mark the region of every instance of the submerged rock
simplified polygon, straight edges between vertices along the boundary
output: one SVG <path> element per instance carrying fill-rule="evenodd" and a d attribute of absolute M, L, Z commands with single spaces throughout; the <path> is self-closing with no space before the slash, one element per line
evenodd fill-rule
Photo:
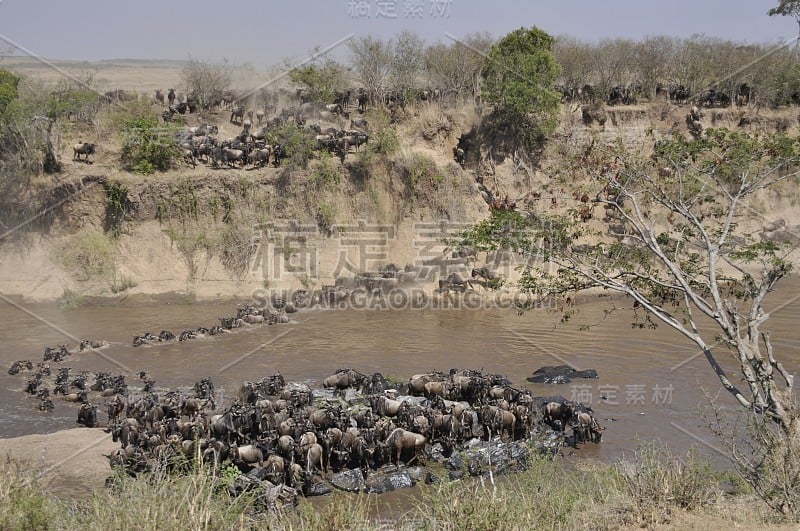
<path fill-rule="evenodd" d="M 332 485 L 338 489 L 350 492 L 357 492 L 365 490 L 366 486 L 363 472 L 359 469 L 348 469 L 334 474 L 331 479 Z"/>
<path fill-rule="evenodd" d="M 367 477 L 365 484 L 367 493 L 383 493 L 388 492 L 402 488 L 410 488 L 415 484 L 406 468 L 399 470 L 392 466 L 388 466 L 371 474 Z"/>
<path fill-rule="evenodd" d="M 598 379 L 597 371 L 593 369 L 579 371 L 567 365 L 560 366 L 545 366 L 534 371 L 533 376 L 526 378 L 527 381 L 533 383 L 558 384 L 563 384 L 570 383 L 573 378 Z"/>
<path fill-rule="evenodd" d="M 418 483 L 421 482 L 425 484 L 430 484 L 437 483 L 438 479 L 428 468 L 421 466 L 414 466 L 406 469 L 408 474 L 414 483 Z"/>
<path fill-rule="evenodd" d="M 316 479 L 312 479 L 304 488 L 304 493 L 306 497 L 323 496 L 331 493 L 332 489 L 330 485 L 323 481 Z"/>
<path fill-rule="evenodd" d="M 486 475 L 491 471 L 495 475 L 502 475 L 514 471 L 524 470 L 527 466 L 531 453 L 530 449 L 526 441 L 502 442 L 498 436 L 489 441 L 474 439 L 468 442 L 462 451 L 455 453 L 445 462 L 445 466 L 450 472 L 450 479 L 459 479 L 465 475 L 475 476 Z"/>

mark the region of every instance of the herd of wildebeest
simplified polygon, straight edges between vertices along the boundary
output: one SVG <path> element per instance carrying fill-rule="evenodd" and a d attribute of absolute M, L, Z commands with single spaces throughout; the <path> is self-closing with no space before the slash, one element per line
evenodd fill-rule
<path fill-rule="evenodd" d="M 533 451 L 556 451 L 562 444 L 600 443 L 602 431 L 590 408 L 557 396 L 536 398 L 530 390 L 514 387 L 506 376 L 467 369 L 415 374 L 406 380 L 388 379 L 378 372 L 369 376 L 351 368 L 340 369 L 323 380 L 321 388 L 313 388 L 305 382 L 287 382 L 279 372 L 251 382 L 244 382 L 227 402 L 209 378 L 202 379 L 188 389 L 159 389 L 146 370 L 136 373 L 137 384 L 129 384 L 125 374 L 77 372 L 61 364 L 73 355 L 110 346 L 106 341 L 84 341 L 74 349 L 63 345 L 45 348 L 42 362 L 15 361 L 8 374 L 29 375 L 23 391 L 40 399 L 39 410 L 52 411 L 54 397 L 80 404 L 77 423 L 89 427 L 105 427 L 121 447 L 108 456 L 112 466 L 133 475 L 152 470 L 180 471 L 197 460 L 217 468 L 235 467 L 250 480 L 279 492 L 312 495 L 331 491 L 326 482 L 336 483 L 337 474 L 356 474 L 366 479 L 389 469 L 399 471 L 414 465 L 427 465 L 429 459 L 440 460 L 451 459 L 477 444 L 501 447 L 512 444 L 535 447 Z M 236 327 L 287 322 L 285 305 L 280 311 L 272 310 L 268 317 L 250 306 L 238 309 L 236 317 L 222 318 L 218 333 L 233 332 Z M 142 336 L 135 337 L 133 346 L 189 339 L 191 334 L 142 341 Z M 104 401 L 105 423 L 99 419 L 97 401 Z M 547 447 L 535 444 L 544 437 L 557 442 Z"/>
<path fill-rule="evenodd" d="M 219 129 L 217 125 L 208 123 L 195 127 L 187 127 L 176 132 L 173 139 L 186 163 L 194 168 L 199 161 L 215 168 L 229 168 L 262 167 L 271 164 L 277 167 L 287 155 L 286 147 L 272 139 L 270 133 L 285 124 L 305 128 L 315 137 L 316 149 L 336 155 L 344 162 L 346 155 L 354 149 L 358 151 L 369 139 L 369 124 L 363 117 L 349 118 L 351 104 L 360 113 L 365 112 L 369 101 L 364 90 L 336 91 L 333 104 L 321 104 L 308 101 L 303 91 L 299 90 L 289 98 L 287 106 L 278 113 L 276 102 L 287 94 L 261 93 L 259 109 L 250 108 L 256 98 L 252 94 L 224 91 L 202 102 L 195 93 L 180 97 L 171 88 L 166 96 L 161 90 L 156 90 L 155 99 L 162 104 L 168 102 L 161 116 L 166 123 L 172 122 L 176 114 L 183 115 L 205 111 L 230 112 L 229 123 L 241 127 L 241 132 L 232 138 L 218 138 Z M 73 160 L 89 162 L 88 157 L 96 152 L 97 144 L 81 142 L 73 146 Z M 398 105 L 405 106 L 405 100 L 393 92 L 384 96 L 383 101 L 392 108 Z M 103 100 L 111 102 L 125 99 L 132 96 L 120 90 L 106 94 Z"/>
<path fill-rule="evenodd" d="M 302 89 L 295 91 L 249 93 L 229 90 L 213 94 L 203 99 L 194 94 L 180 95 L 170 88 L 166 95 L 162 90 L 155 91 L 155 101 L 165 106 L 161 116 L 165 122 L 172 122 L 176 114 L 183 115 L 207 111 L 230 111 L 229 123 L 242 127 L 241 132 L 232 138 L 218 138 L 218 125 L 208 123 L 195 127 L 187 127 L 175 133 L 174 140 L 185 162 L 193 168 L 200 162 L 215 168 L 254 168 L 269 165 L 279 166 L 287 154 L 286 148 L 270 134 L 282 125 L 289 124 L 306 129 L 315 136 L 317 150 L 330 152 L 344 162 L 347 154 L 367 143 L 370 137 L 369 125 L 363 117 L 350 117 L 351 112 L 364 113 L 369 105 L 383 105 L 393 112 L 411 103 L 429 103 L 447 101 L 447 91 L 433 88 L 408 93 L 392 89 L 382 94 L 373 94 L 362 87 L 333 92 L 332 101 L 325 104 L 309 101 L 308 93 Z M 748 105 L 755 94 L 746 82 L 733 87 L 732 92 L 708 88 L 695 95 L 683 86 L 658 84 L 654 96 L 679 105 L 690 103 L 698 108 L 727 107 L 734 104 L 740 107 Z M 606 98 L 590 84 L 579 86 L 559 85 L 555 87 L 562 97 L 562 103 L 584 103 L 584 121 L 589 123 L 597 105 L 631 105 L 648 98 L 641 86 L 613 86 Z M 73 146 L 73 160 L 88 162 L 89 155 L 94 154 L 97 146 L 93 143 L 81 142 Z M 104 101 L 122 100 L 131 95 L 120 90 L 105 94 Z M 454 149 L 454 159 L 463 166 L 467 156 L 462 145 Z M 286 105 L 278 113 L 278 104 L 281 99 Z"/>

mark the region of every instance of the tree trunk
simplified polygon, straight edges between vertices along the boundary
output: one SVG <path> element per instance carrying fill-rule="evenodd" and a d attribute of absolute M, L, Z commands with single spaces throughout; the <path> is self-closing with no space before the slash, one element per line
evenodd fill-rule
<path fill-rule="evenodd" d="M 51 174 L 61 172 L 61 165 L 56 156 L 52 141 L 52 130 L 55 122 L 52 120 L 48 122 L 46 131 L 45 150 L 43 168 L 46 173 Z"/>

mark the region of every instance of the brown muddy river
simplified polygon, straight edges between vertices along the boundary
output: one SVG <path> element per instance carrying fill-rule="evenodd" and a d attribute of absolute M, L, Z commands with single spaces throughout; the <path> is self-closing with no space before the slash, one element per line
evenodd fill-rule
<path fill-rule="evenodd" d="M 540 308 L 520 315 L 511 310 L 312 310 L 294 314 L 292 324 L 271 326 L 262 325 L 214 337 L 164 345 L 135 348 L 130 345 L 134 334 L 216 325 L 217 317 L 235 314 L 235 303 L 158 304 L 124 303 L 64 311 L 49 305 L 24 305 L 27 311 L 0 301 L 0 346 L 0 401 L 0 437 L 51 432 L 76 426 L 77 407 L 56 400 L 56 410 L 49 414 L 36 411 L 37 400 L 22 392 L 25 376 L 9 376 L 5 371 L 15 359 L 40 360 L 44 346 L 66 343 L 74 347 L 76 338 L 106 339 L 112 344 L 101 356 L 91 351 L 74 355 L 63 362 L 75 370 L 148 371 L 157 381 L 157 387 L 187 387 L 207 375 L 229 397 L 242 380 L 256 380 L 279 371 L 288 379 L 320 385 L 322 379 L 340 367 L 350 366 L 364 373 L 378 372 L 404 380 L 414 373 L 455 368 L 474 368 L 507 375 L 516 386 L 530 388 L 537 396 L 558 394 L 592 405 L 601 424 L 607 427 L 602 443 L 582 445 L 579 455 L 611 461 L 632 450 L 639 440 L 659 439 L 678 451 L 695 446 L 715 461 L 720 457 L 699 439 L 714 442 L 701 427 L 695 410 L 703 400 L 703 389 L 715 395 L 721 387 L 706 361 L 690 343 L 664 325 L 655 330 L 632 330 L 632 314 L 628 309 L 603 316 L 613 301 L 605 297 L 581 303 L 579 312 L 568 324 L 559 324 L 559 315 Z M 768 322 L 777 355 L 792 373 L 797 374 L 800 361 L 800 278 L 787 280 L 769 302 L 773 312 Z M 598 380 L 577 380 L 565 385 L 533 385 L 525 381 L 539 366 L 571 364 L 581 369 L 594 368 L 599 372 Z M 719 358 L 734 377 L 731 360 L 720 352 Z M 722 394 L 719 400 L 733 408 L 733 400 Z M 630 308 L 630 302 L 616 299 L 616 305 Z M 127 382 L 137 385 L 139 380 L 131 372 Z M 579 329 L 586 323 L 595 324 L 588 330 Z"/>

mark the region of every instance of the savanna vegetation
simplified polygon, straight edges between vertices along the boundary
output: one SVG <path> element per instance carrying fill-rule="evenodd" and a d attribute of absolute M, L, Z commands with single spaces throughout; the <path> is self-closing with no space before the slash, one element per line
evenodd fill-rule
<path fill-rule="evenodd" d="M 389 526 L 394 529 L 586 529 L 652 526 L 707 522 L 711 516 L 722 525 L 754 527 L 775 522 L 774 517 L 757 503 L 750 488 L 729 472 L 718 472 L 694 453 L 678 456 L 655 444 L 642 444 L 630 459 L 614 464 L 582 464 L 577 466 L 544 458 L 535 459 L 524 473 L 492 479 L 447 481 L 446 472 L 432 485 L 419 485 L 413 496 L 399 507 L 378 509 L 378 500 L 374 495 L 337 493 L 314 505 L 303 503 L 298 508 L 284 507 L 269 511 L 259 503 L 259 490 L 235 490 L 236 474 L 224 469 L 215 475 L 202 467 L 177 476 L 156 473 L 135 478 L 121 477 L 113 478 L 110 488 L 79 501 L 49 496 L 32 473 L 6 463 L 0 473 L 0 527 L 10 529 L 163 529 L 169 527 L 197 529 L 375 529 Z"/>

